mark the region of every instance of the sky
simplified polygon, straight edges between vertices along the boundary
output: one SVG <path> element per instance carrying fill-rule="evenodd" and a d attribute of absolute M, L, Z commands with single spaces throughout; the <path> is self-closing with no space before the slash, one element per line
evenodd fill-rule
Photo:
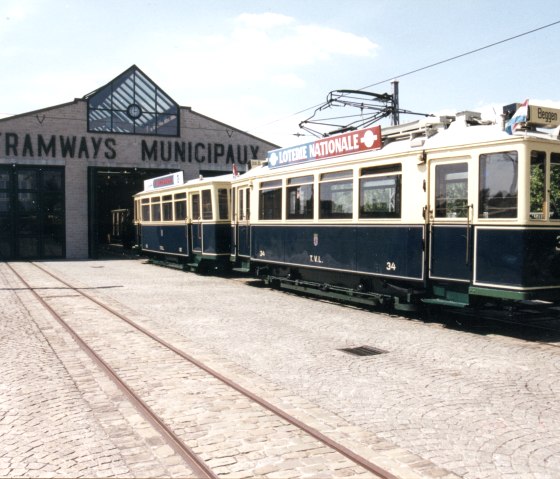
<path fill-rule="evenodd" d="M 313 141 L 298 124 L 312 115 L 315 108 L 324 103 L 330 91 L 344 89 L 364 89 L 377 93 L 391 93 L 391 79 L 399 79 L 400 108 L 422 113 L 449 114 L 465 110 L 481 111 L 496 120 L 503 105 L 530 100 L 560 102 L 560 23 L 510 41 L 407 75 L 412 71 L 559 21 L 560 1 L 542 0 L 536 3 L 516 0 L 115 0 L 0 0 L 0 118 L 74 101 L 104 85 L 135 64 L 180 105 L 283 147 Z M 401 123 L 417 118 L 401 115 Z"/>

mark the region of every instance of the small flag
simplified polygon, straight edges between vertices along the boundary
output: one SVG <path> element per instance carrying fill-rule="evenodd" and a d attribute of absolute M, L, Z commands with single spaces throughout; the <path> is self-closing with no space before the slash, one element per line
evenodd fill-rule
<path fill-rule="evenodd" d="M 510 135 L 514 133 L 520 124 L 527 121 L 528 111 L 528 98 L 516 111 L 512 117 L 507 123 L 505 127 L 505 131 Z"/>
<path fill-rule="evenodd" d="M 235 162 L 232 167 L 232 172 L 234 177 L 237 177 L 239 175 Z"/>

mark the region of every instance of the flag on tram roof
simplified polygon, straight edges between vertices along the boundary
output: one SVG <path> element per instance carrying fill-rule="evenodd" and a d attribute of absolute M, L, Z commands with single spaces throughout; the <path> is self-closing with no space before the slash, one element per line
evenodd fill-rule
<path fill-rule="evenodd" d="M 505 130 L 510 135 L 514 133 L 519 125 L 519 124 L 523 123 L 527 121 L 528 111 L 528 104 L 529 100 L 527 98 L 515 112 L 511 119 L 506 123 Z"/>

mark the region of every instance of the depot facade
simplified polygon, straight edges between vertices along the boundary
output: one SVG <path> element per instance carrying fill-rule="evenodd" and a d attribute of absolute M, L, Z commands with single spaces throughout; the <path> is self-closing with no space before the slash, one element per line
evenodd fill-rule
<path fill-rule="evenodd" d="M 231 173 L 234 165 L 241 172 L 249 168 L 252 161 L 265 158 L 267 151 L 278 146 L 179 105 L 135 65 L 92 93 L 71 102 L 7 118 L 0 120 L 0 260 L 54 258 L 80 259 L 97 256 L 100 246 L 119 238 L 112 224 L 116 211 L 128 211 L 132 206 L 132 195 L 142 189 L 143 180 L 181 170 L 185 179 Z"/>

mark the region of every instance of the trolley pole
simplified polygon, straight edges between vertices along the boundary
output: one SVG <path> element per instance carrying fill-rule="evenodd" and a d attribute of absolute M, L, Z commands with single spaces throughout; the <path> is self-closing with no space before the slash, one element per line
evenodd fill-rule
<path fill-rule="evenodd" d="M 400 121 L 399 116 L 399 84 L 398 80 L 394 80 L 391 82 L 393 89 L 392 95 L 393 99 L 392 114 L 392 125 L 399 125 Z"/>

